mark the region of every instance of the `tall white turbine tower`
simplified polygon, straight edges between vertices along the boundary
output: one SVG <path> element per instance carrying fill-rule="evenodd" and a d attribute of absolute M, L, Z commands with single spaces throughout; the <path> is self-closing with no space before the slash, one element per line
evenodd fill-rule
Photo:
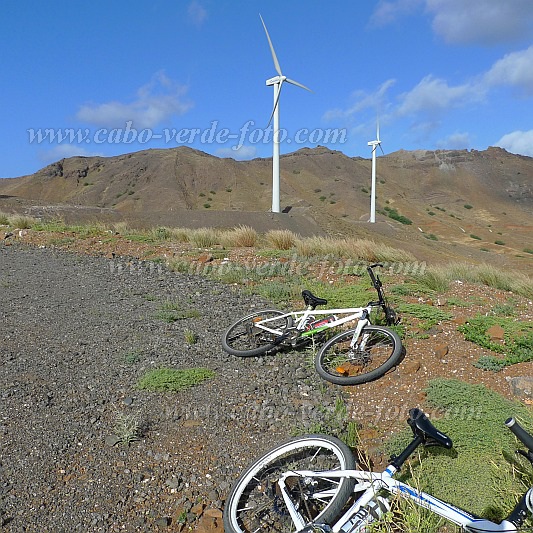
<path fill-rule="evenodd" d="M 280 188 L 279 165 L 280 150 L 279 147 L 279 101 L 281 89 L 284 81 L 312 92 L 309 88 L 295 81 L 290 79 L 283 75 L 271 40 L 268 31 L 264 22 L 260 14 L 260 18 L 264 28 L 271 52 L 275 68 L 278 75 L 267 80 L 265 85 L 274 87 L 274 103 L 272 113 L 268 125 L 273 120 L 273 176 L 272 199 L 272 212 L 280 213 Z"/>
<path fill-rule="evenodd" d="M 375 223 L 375 218 L 376 190 L 376 152 L 378 145 L 383 153 L 383 149 L 381 147 L 381 141 L 379 135 L 379 120 L 377 123 L 377 131 L 376 140 L 368 142 L 368 145 L 372 147 L 372 167 L 371 190 L 371 195 L 370 216 L 369 223 Z"/>

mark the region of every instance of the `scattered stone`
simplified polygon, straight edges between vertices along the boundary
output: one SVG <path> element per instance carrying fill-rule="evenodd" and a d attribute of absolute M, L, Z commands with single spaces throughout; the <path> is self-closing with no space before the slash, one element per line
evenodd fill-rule
<path fill-rule="evenodd" d="M 224 531 L 222 520 L 208 516 L 202 516 L 198 522 L 196 528 L 196 532 L 203 533 L 216 533 L 218 532 L 223 533 Z"/>
<path fill-rule="evenodd" d="M 215 518 L 222 519 L 223 515 L 223 511 L 221 509 L 215 508 L 209 508 L 204 511 L 204 515 L 210 517 Z"/>
<path fill-rule="evenodd" d="M 441 344 L 434 347 L 434 353 L 437 357 L 441 358 L 447 355 L 449 351 L 449 346 L 446 344 Z"/>
<path fill-rule="evenodd" d="M 202 503 L 197 503 L 199 504 L 194 505 L 191 507 L 190 512 L 197 516 L 199 516 L 202 514 L 205 507 L 206 506 Z"/>
<path fill-rule="evenodd" d="M 156 526 L 160 528 L 165 528 L 170 526 L 171 525 L 171 521 L 170 517 L 161 517 L 155 521 Z"/>
<path fill-rule="evenodd" d="M 420 370 L 421 366 L 421 362 L 418 360 L 409 360 L 401 363 L 400 368 L 400 373 L 405 374 L 412 374 L 416 373 Z"/>
<path fill-rule="evenodd" d="M 118 444 L 121 440 L 117 435 L 108 435 L 105 439 L 105 444 L 110 447 L 112 447 Z"/>
<path fill-rule="evenodd" d="M 509 382 L 511 392 L 514 396 L 523 397 L 533 397 L 533 377 L 527 376 L 518 376 L 520 377 L 507 378 Z"/>
<path fill-rule="evenodd" d="M 184 426 L 182 427 L 197 427 L 202 425 L 202 422 L 198 420 L 185 420 L 182 425 Z"/>
<path fill-rule="evenodd" d="M 198 262 L 202 264 L 205 264 L 213 261 L 215 259 L 214 258 L 211 254 L 207 253 L 202 253 L 204 254 L 199 255 L 197 259 Z"/>
<path fill-rule="evenodd" d="M 504 340 L 505 332 L 503 328 L 499 325 L 495 325 L 491 326 L 486 332 L 493 341 L 500 341 Z"/>
<path fill-rule="evenodd" d="M 130 406 L 132 405 L 134 401 L 132 397 L 126 397 L 123 401 L 124 404 L 128 406 Z"/>

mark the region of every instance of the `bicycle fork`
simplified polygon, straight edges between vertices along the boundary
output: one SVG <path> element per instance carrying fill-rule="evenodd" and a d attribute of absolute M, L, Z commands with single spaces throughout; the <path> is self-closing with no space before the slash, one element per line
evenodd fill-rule
<path fill-rule="evenodd" d="M 352 350 L 356 348 L 356 345 L 360 350 L 364 350 L 366 347 L 366 343 L 370 335 L 366 334 L 361 335 L 363 328 L 370 324 L 368 311 L 364 310 L 361 318 L 358 322 L 353 335 L 352 339 L 350 343 L 350 347 Z"/>

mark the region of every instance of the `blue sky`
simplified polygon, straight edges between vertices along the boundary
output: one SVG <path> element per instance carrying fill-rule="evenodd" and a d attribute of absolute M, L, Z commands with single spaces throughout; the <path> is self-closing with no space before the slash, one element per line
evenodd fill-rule
<path fill-rule="evenodd" d="M 74 2 L 61 0 L 28 3 L 4 0 L 0 19 L 1 75 L 0 177 L 13 177 L 31 173 L 56 160 L 74 155 L 114 155 L 150 148 L 170 148 L 184 144 L 218 156 L 239 159 L 272 156 L 271 130 L 266 129 L 273 105 L 273 89 L 264 83 L 276 73 L 259 14 L 265 19 L 283 74 L 311 88 L 312 93 L 284 83 L 280 101 L 280 126 L 285 130 L 282 154 L 307 146 L 325 145 L 351 156 L 371 157 L 368 141 L 374 140 L 378 115 L 384 153 L 403 149 L 482 149 L 498 145 L 512 152 L 533 156 L 533 0 L 393 0 L 324 2 L 317 0 L 179 0 Z"/>

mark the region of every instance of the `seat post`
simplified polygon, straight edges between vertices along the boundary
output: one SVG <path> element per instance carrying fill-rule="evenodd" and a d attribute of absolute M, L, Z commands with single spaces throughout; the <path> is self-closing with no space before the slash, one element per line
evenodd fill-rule
<path fill-rule="evenodd" d="M 409 445 L 397 456 L 393 456 L 391 459 L 391 464 L 398 470 L 400 470 L 402 466 L 405 462 L 407 460 L 423 441 L 423 438 L 419 435 L 415 435 L 415 436 Z"/>

